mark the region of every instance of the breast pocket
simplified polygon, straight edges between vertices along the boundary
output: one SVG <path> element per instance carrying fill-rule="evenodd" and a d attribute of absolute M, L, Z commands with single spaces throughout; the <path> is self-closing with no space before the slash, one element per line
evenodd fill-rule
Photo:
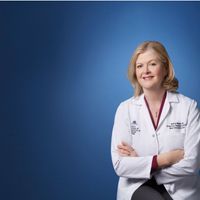
<path fill-rule="evenodd" d="M 172 129 L 167 132 L 165 136 L 164 145 L 166 150 L 171 151 L 169 150 L 182 149 L 184 148 L 184 144 L 186 132 L 185 128 L 181 129 Z"/>

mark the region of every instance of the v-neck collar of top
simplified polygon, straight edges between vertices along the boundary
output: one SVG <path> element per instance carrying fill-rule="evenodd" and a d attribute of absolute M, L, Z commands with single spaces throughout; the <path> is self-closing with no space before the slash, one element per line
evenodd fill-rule
<path fill-rule="evenodd" d="M 158 116 L 157 122 L 154 121 L 153 116 L 148 103 L 146 98 L 144 95 L 144 99 L 150 115 L 151 119 L 152 122 L 155 130 L 157 129 L 159 122 L 162 111 L 165 101 L 167 94 L 167 92 L 165 92 L 162 99 L 159 111 Z"/>

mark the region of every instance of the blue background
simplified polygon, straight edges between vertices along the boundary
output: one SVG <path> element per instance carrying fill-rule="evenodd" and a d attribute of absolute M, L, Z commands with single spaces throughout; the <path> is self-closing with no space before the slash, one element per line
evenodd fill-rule
<path fill-rule="evenodd" d="M 108 200 L 115 199 L 118 178 L 115 174 L 111 164 L 110 149 L 110 141 L 114 115 L 117 107 L 120 102 L 132 96 L 133 92 L 127 78 L 127 67 L 131 56 L 137 45 L 145 40 L 159 40 L 166 46 L 175 68 L 176 75 L 180 83 L 180 92 L 200 102 L 200 94 L 199 90 L 200 82 L 199 52 L 200 42 L 199 36 L 200 2 L 0 2 L 0 8 L 0 70 L 0 84 L 1 94 L 0 103 L 1 115 L 0 146 L 1 194 L 0 199 L 31 200 L 68 200 L 91 199 Z"/>

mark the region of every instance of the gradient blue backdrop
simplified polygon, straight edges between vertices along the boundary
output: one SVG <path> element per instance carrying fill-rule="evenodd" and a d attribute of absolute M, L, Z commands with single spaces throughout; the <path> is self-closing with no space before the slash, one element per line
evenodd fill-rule
<path fill-rule="evenodd" d="M 126 77 L 127 67 L 131 56 L 136 46 L 144 40 L 159 40 L 166 46 L 175 68 L 176 75 L 180 82 L 180 92 L 195 99 L 200 103 L 200 94 L 199 90 L 200 82 L 199 76 L 200 72 L 199 60 L 200 34 L 200 2 L 0 2 L 0 47 L 1 57 L 0 74 L 1 96 L 0 100 L 1 118 L 0 144 L 1 156 L 0 162 L 1 176 L 0 199 L 7 200 L 77 200 L 81 199 L 110 200 L 115 199 L 118 178 L 115 174 L 111 164 L 110 151 L 110 141 L 114 115 L 117 107 L 120 102 L 132 96 L 132 89 Z"/>

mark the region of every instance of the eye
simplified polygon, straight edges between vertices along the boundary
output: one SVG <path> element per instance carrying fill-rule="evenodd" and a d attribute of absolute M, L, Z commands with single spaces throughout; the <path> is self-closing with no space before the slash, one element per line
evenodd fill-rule
<path fill-rule="evenodd" d="M 151 66 L 156 66 L 156 63 L 154 61 L 152 64 L 151 62 Z"/>
<path fill-rule="evenodd" d="M 143 66 L 140 64 L 135 67 L 138 69 L 142 67 Z"/>

